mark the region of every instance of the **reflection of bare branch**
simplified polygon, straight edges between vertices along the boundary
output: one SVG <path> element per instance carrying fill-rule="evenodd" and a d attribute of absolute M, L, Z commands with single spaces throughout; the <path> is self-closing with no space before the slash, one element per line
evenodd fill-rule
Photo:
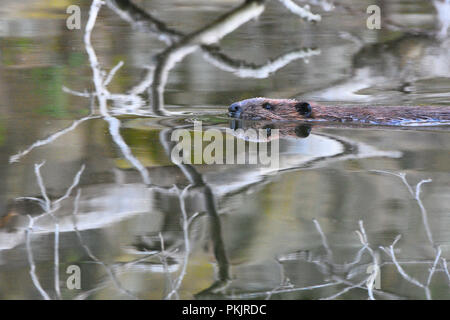
<path fill-rule="evenodd" d="M 59 271 L 59 223 L 57 218 L 53 213 L 52 216 L 55 225 L 54 236 L 54 285 L 57 298 L 61 300 L 62 298 L 60 290 Z"/>
<path fill-rule="evenodd" d="M 256 65 L 243 61 L 232 59 L 221 53 L 208 50 L 203 50 L 203 56 L 205 60 L 211 63 L 211 64 L 224 71 L 230 72 L 239 77 L 244 78 L 266 78 L 273 73 L 294 61 L 299 59 L 303 59 L 307 61 L 308 58 L 318 55 L 322 52 L 318 49 L 304 48 L 301 49 L 293 50 L 291 52 L 283 54 L 269 61 L 262 65 Z"/>
<path fill-rule="evenodd" d="M 92 289 L 84 292 L 77 295 L 73 300 L 84 300 L 96 292 L 97 292 L 108 287 L 109 284 L 106 282 L 104 282 Z"/>
<path fill-rule="evenodd" d="M 317 14 L 313 14 L 310 10 L 309 6 L 307 4 L 305 7 L 301 7 L 291 0 L 279 0 L 285 7 L 293 13 L 299 16 L 300 18 L 305 19 L 308 21 L 316 21 L 316 22 L 321 20 L 321 16 Z"/>
<path fill-rule="evenodd" d="M 156 57 L 156 65 L 149 68 L 147 74 L 142 81 L 126 94 L 112 94 L 107 91 L 106 86 L 112 79 L 115 72 L 121 65 L 114 67 L 105 80 L 90 40 L 90 36 L 101 3 L 93 2 L 85 35 L 85 45 L 93 71 L 93 79 L 95 84 L 96 96 L 99 101 L 101 114 L 105 116 L 107 111 L 106 104 L 107 100 L 112 100 L 117 107 L 116 112 L 121 113 L 128 113 L 143 114 L 141 110 L 145 105 L 143 99 L 138 96 L 151 86 L 150 96 L 152 100 L 150 106 L 150 113 L 161 116 L 177 114 L 176 112 L 168 112 L 164 107 L 164 93 L 169 71 L 186 56 L 200 48 L 204 55 L 205 60 L 217 67 L 241 77 L 264 78 L 293 61 L 299 59 L 307 59 L 312 56 L 320 54 L 320 50 L 312 49 L 300 49 L 284 54 L 265 64 L 258 66 L 244 61 L 234 60 L 219 52 L 218 47 L 212 45 L 244 23 L 260 15 L 265 10 L 265 1 L 247 1 L 224 15 L 211 24 L 193 33 L 186 35 L 166 27 L 165 24 L 127 0 L 109 0 L 105 3 L 122 18 L 138 28 L 142 28 L 160 35 L 160 39 L 170 46 Z M 84 93 L 66 89 L 67 92 L 80 96 L 87 96 Z"/>
<path fill-rule="evenodd" d="M 123 61 L 120 61 L 116 66 L 112 68 L 105 79 L 104 84 L 106 86 L 111 82 L 114 77 L 116 73 L 123 65 L 124 64 Z"/>
<path fill-rule="evenodd" d="M 72 191 L 79 183 L 80 177 L 84 169 L 84 164 L 75 176 L 71 185 L 63 196 L 52 202 L 48 197 L 45 185 L 41 174 L 40 169 L 44 164 L 44 162 L 39 164 L 35 164 L 35 173 L 38 185 L 40 189 L 43 200 L 31 197 L 25 197 L 28 199 L 37 201 L 43 209 L 43 213 L 35 217 L 28 216 L 29 218 L 29 225 L 26 231 L 26 246 L 29 264 L 30 264 L 30 273 L 33 283 L 45 300 L 51 299 L 46 292 L 42 289 L 35 271 L 35 265 L 31 245 L 31 235 L 33 231 L 35 222 L 41 218 L 48 215 L 52 217 L 55 226 L 54 233 L 54 285 L 57 299 L 62 299 L 59 284 L 59 224 L 58 219 L 55 213 L 60 207 L 60 203 L 69 197 Z"/>
<path fill-rule="evenodd" d="M 398 261 L 395 254 L 394 247 L 400 238 L 400 236 L 398 236 L 388 250 L 382 247 L 385 251 L 385 252 L 389 254 L 397 270 L 402 277 L 407 281 L 414 285 L 424 289 L 427 300 L 431 300 L 431 294 L 429 286 L 430 286 L 431 280 L 436 270 L 437 263 L 438 263 L 441 255 L 441 251 L 440 247 L 437 247 L 437 252 L 436 257 L 429 272 L 427 282 L 426 284 L 423 284 L 416 279 L 411 276 L 407 274 Z M 443 259 L 445 262 L 446 263 L 445 259 Z"/>
<path fill-rule="evenodd" d="M 428 219 L 428 215 L 420 197 L 421 190 L 421 186 L 425 183 L 433 182 L 431 179 L 422 180 L 416 185 L 415 192 L 409 183 L 406 178 L 406 173 L 395 173 L 386 171 L 376 170 L 372 170 L 372 172 L 379 173 L 396 176 L 400 178 L 407 188 L 409 192 L 416 202 L 420 209 L 425 230 L 430 244 L 434 246 L 433 236 L 432 235 L 431 230 L 429 226 Z"/>
<path fill-rule="evenodd" d="M 437 252 L 438 252 L 432 268 L 430 269 L 427 283 L 423 284 L 416 279 L 406 273 L 405 271 L 398 262 L 395 254 L 394 247 L 395 245 L 402 236 L 397 236 L 393 243 L 389 248 L 389 250 L 385 249 L 385 251 L 389 253 L 399 273 L 404 279 L 412 284 L 421 288 L 425 290 L 425 293 L 428 300 L 431 300 L 431 295 L 429 287 L 430 282 L 433 275 L 436 269 L 436 265 L 439 260 L 441 254 L 441 250 L 438 246 Z"/>
<path fill-rule="evenodd" d="M 85 244 L 81 234 L 77 227 L 77 222 L 76 218 L 78 211 L 78 205 L 81 193 L 80 189 L 78 189 L 76 197 L 74 202 L 73 219 L 74 230 L 78 238 L 80 244 L 88 256 L 96 263 L 102 266 L 116 288 L 117 289 L 124 294 L 134 299 L 138 299 L 131 292 L 124 288 L 122 286 L 115 275 L 114 271 L 105 263 L 96 257 L 92 252 L 89 247 Z"/>
<path fill-rule="evenodd" d="M 333 256 L 332 251 L 328 244 L 327 238 L 323 232 L 318 221 L 314 219 L 313 221 L 319 234 L 320 234 L 322 241 L 322 245 L 325 249 L 327 253 L 327 260 L 333 268 L 347 270 L 351 267 L 355 266 L 357 262 L 361 259 L 362 253 L 367 249 L 372 256 L 374 260 L 374 268 L 378 267 L 378 263 L 372 250 L 369 245 L 367 237 L 362 221 L 359 222 L 360 227 L 360 231 L 357 231 L 358 236 L 359 235 L 361 243 L 363 246 L 361 250 L 359 250 L 355 261 L 352 263 L 340 266 L 333 262 Z M 368 293 L 370 299 L 375 299 L 373 295 L 373 284 L 375 280 L 374 273 L 372 273 L 366 278 L 362 281 L 358 283 L 354 284 L 350 282 L 344 283 L 340 278 L 335 275 L 331 278 L 340 281 L 348 286 L 336 294 L 324 299 L 334 299 L 347 292 L 353 289 L 358 288 L 364 288 L 363 285 L 366 284 Z M 331 268 L 322 263 L 324 262 L 317 261 L 314 262 L 320 266 L 322 271 L 327 271 Z M 347 271 L 350 273 L 351 270 Z"/>
<path fill-rule="evenodd" d="M 447 263 L 444 257 L 441 260 L 441 254 L 442 252 L 440 246 L 436 245 L 433 239 L 433 236 L 429 224 L 427 211 L 420 197 L 421 188 L 424 183 L 428 183 L 432 181 L 431 179 L 421 180 L 416 186 L 414 190 L 407 180 L 405 173 L 396 173 L 378 170 L 373 170 L 372 172 L 395 176 L 401 179 L 410 194 L 416 202 L 420 210 L 423 224 L 428 240 L 435 252 L 435 258 L 429 271 L 426 283 L 424 284 L 407 274 L 397 259 L 394 249 L 395 244 L 398 242 L 401 236 L 397 236 L 393 243 L 388 249 L 384 247 L 380 247 L 384 252 L 390 256 L 398 272 L 405 280 L 418 287 L 423 288 L 427 299 L 431 300 L 431 292 L 429 287 L 433 276 L 436 272 L 438 263 L 441 262 L 442 268 L 446 274 L 448 274 Z M 449 286 L 450 284 L 450 276 L 449 278 Z"/>
<path fill-rule="evenodd" d="M 227 287 L 230 281 L 230 274 L 229 263 L 223 240 L 221 222 L 218 213 L 215 201 L 215 198 L 210 186 L 206 184 L 201 174 L 191 165 L 180 163 L 174 163 L 178 166 L 190 183 L 192 188 L 199 192 L 202 196 L 203 205 L 206 213 L 210 219 L 210 231 L 213 249 L 218 268 L 217 275 L 217 280 L 208 288 L 197 294 L 197 296 L 202 296 L 210 293 L 214 293 Z M 166 154 L 170 157 L 174 144 L 170 138 L 174 129 L 170 128 L 160 131 L 160 141 L 165 150 Z M 187 222 L 187 231 L 189 226 L 200 214 L 194 214 Z M 186 231 L 185 236 L 188 235 Z"/>
<path fill-rule="evenodd" d="M 92 96 L 90 93 L 85 90 L 84 92 L 76 91 L 71 89 L 64 86 L 63 85 L 62 90 L 65 92 L 73 95 L 76 96 L 88 98 Z"/>
<path fill-rule="evenodd" d="M 441 257 L 443 268 L 443 269 L 447 277 L 449 284 L 450 287 L 450 273 L 448 268 L 446 259 L 442 258 Z"/>
<path fill-rule="evenodd" d="M 121 151 L 124 156 L 140 173 L 145 184 L 150 184 L 150 179 L 147 170 L 132 153 L 129 147 L 125 142 L 120 134 L 120 121 L 116 118 L 109 115 L 107 108 L 107 100 L 111 95 L 106 88 L 106 86 L 112 79 L 116 71 L 121 67 L 122 63 L 120 63 L 112 69 L 106 79 L 103 77 L 103 73 L 99 66 L 99 63 L 95 51 L 92 46 L 91 41 L 91 33 L 96 21 L 99 10 L 103 2 L 99 0 L 94 0 L 92 3 L 86 28 L 84 39 L 86 50 L 88 54 L 93 74 L 93 80 L 96 92 L 96 96 L 99 102 L 100 112 L 104 119 L 109 125 L 109 131 L 112 138 Z"/>
<path fill-rule="evenodd" d="M 359 283 L 352 285 L 346 287 L 337 293 L 331 296 L 324 298 L 320 299 L 323 300 L 331 300 L 335 299 L 353 289 L 357 288 L 361 288 L 368 280 L 369 279 L 365 279 Z"/>
<path fill-rule="evenodd" d="M 161 245 L 161 253 L 158 255 L 161 262 L 163 266 L 164 274 L 166 275 L 167 281 L 169 285 L 169 292 L 172 292 L 174 285 L 172 278 L 170 274 L 167 262 L 167 261 L 164 238 L 161 232 L 159 232 L 159 236 Z M 174 294 L 176 298 L 177 300 L 179 297 L 178 293 L 176 290 Z"/>
<path fill-rule="evenodd" d="M 331 248 L 328 243 L 326 236 L 317 220 L 313 220 L 316 228 L 321 238 L 322 246 L 326 252 L 326 258 L 314 258 L 307 256 L 306 261 L 317 266 L 319 271 L 328 279 L 332 280 L 330 283 L 304 287 L 298 287 L 284 288 L 273 290 L 270 294 L 301 291 L 340 285 L 344 285 L 344 288 L 332 295 L 323 299 L 333 299 L 337 298 L 353 289 L 359 289 L 366 290 L 370 299 L 375 299 L 374 294 L 391 299 L 402 299 L 399 296 L 373 288 L 374 282 L 379 270 L 379 265 L 378 256 L 370 246 L 362 221 L 359 222 L 360 229 L 357 231 L 362 247 L 357 253 L 354 261 L 346 264 L 339 264 L 333 261 L 333 253 Z M 369 276 L 355 282 L 350 281 L 356 274 L 366 273 L 368 265 L 361 266 L 359 263 L 364 252 L 369 252 L 373 261 L 374 271 Z M 303 255 L 293 254 L 286 256 L 286 260 L 297 259 L 303 259 Z M 257 297 L 263 293 L 253 293 Z M 346 276 L 341 276 L 342 273 L 346 273 Z"/>
<path fill-rule="evenodd" d="M 93 80 L 95 87 L 99 104 L 100 112 L 102 116 L 108 116 L 107 105 L 107 96 L 108 92 L 106 88 L 104 80 L 97 57 L 91 43 L 91 35 L 93 28 L 94 28 L 98 13 L 103 3 L 103 0 L 93 0 L 90 8 L 89 15 L 85 30 L 84 39 L 85 48 L 88 55 L 93 74 Z"/>
<path fill-rule="evenodd" d="M 26 247 L 29 265 L 30 265 L 30 275 L 32 279 L 34 285 L 39 292 L 45 300 L 50 300 L 50 298 L 48 294 L 43 289 L 39 281 L 35 271 L 36 267 L 35 266 L 32 250 L 31 245 L 31 234 L 33 230 L 33 228 L 34 220 L 29 215 L 29 225 L 26 231 Z"/>
<path fill-rule="evenodd" d="M 268 292 L 266 297 L 265 300 L 270 300 L 273 294 L 277 293 L 279 290 L 286 289 L 290 289 L 294 287 L 290 281 L 290 279 L 286 276 L 283 264 L 277 259 L 276 260 L 276 261 L 279 267 L 280 273 L 280 279 L 281 277 L 280 285 L 269 292 Z"/>
<path fill-rule="evenodd" d="M 54 201 L 54 204 L 58 204 L 69 197 L 71 194 L 73 190 L 79 183 L 81 176 L 85 169 L 85 165 L 82 165 L 80 169 L 75 176 L 75 178 L 74 178 L 71 186 L 69 187 L 64 195 L 58 199 Z"/>
<path fill-rule="evenodd" d="M 146 91 L 148 87 L 152 86 L 154 75 L 154 66 L 151 66 L 146 68 L 148 70 L 145 77 L 144 78 L 140 83 L 136 85 L 131 89 L 129 90 L 129 94 L 133 96 L 136 95 L 140 94 Z"/>
<path fill-rule="evenodd" d="M 438 263 L 442 252 L 440 247 L 438 245 L 437 250 L 436 257 L 431 269 L 430 269 L 428 277 L 426 284 L 427 287 L 429 287 L 433 276 L 436 270 L 437 263 Z"/>
<path fill-rule="evenodd" d="M 109 131 L 111 136 L 113 140 L 120 149 L 125 158 L 140 172 L 142 178 L 144 183 L 148 185 L 151 183 L 148 171 L 141 163 L 132 153 L 130 148 L 125 142 L 120 134 L 120 121 L 114 117 L 108 116 L 104 118 L 109 124 Z"/>
<path fill-rule="evenodd" d="M 272 295 L 276 294 L 287 293 L 306 291 L 323 288 L 335 286 L 341 284 L 340 282 L 330 282 L 328 283 L 304 287 L 283 288 L 269 291 L 238 294 L 234 294 L 226 297 L 236 299 L 250 299 Z"/>
<path fill-rule="evenodd" d="M 369 243 L 364 227 L 363 222 L 361 219 L 359 222 L 360 228 L 360 232 L 357 231 L 357 233 L 360 237 L 360 240 L 363 245 L 363 249 L 367 249 L 368 253 L 369 252 L 373 259 L 372 272 L 368 279 L 366 284 L 368 289 L 368 291 L 369 299 L 374 300 L 375 300 L 374 296 L 373 295 L 373 287 L 377 278 L 378 277 L 380 273 L 380 269 L 379 258 L 378 256 L 370 246 Z"/>
<path fill-rule="evenodd" d="M 360 229 L 356 232 L 359 236 L 362 248 L 358 250 L 355 260 L 352 262 L 344 264 L 339 264 L 333 261 L 333 254 L 332 249 L 329 245 L 326 236 L 317 220 L 314 220 L 314 224 L 321 238 L 322 246 L 326 252 L 326 256 L 315 258 L 305 252 L 288 254 L 278 259 L 281 267 L 281 282 L 279 286 L 269 291 L 247 293 L 226 295 L 227 298 L 251 299 L 265 296 L 267 300 L 275 294 L 300 292 L 339 286 L 344 286 L 339 292 L 322 299 L 335 299 L 354 289 L 366 290 L 370 299 L 375 299 L 374 295 L 390 299 L 403 299 L 400 296 L 377 289 L 373 287 L 375 278 L 379 271 L 378 255 L 370 246 L 362 221 L 359 222 Z M 289 260 L 296 260 L 299 259 L 304 260 L 317 266 L 319 272 L 323 274 L 327 282 L 320 284 L 302 287 L 294 286 L 284 274 L 282 262 Z M 374 268 L 377 273 L 372 272 L 369 276 L 363 278 L 355 282 L 349 280 L 356 274 L 366 273 L 368 264 L 360 265 L 359 263 L 364 252 L 369 252 L 372 257 Z"/>
<path fill-rule="evenodd" d="M 185 35 L 169 28 L 162 22 L 127 0 L 108 0 L 106 4 L 122 18 L 134 26 L 158 34 L 161 40 L 171 46 L 158 56 L 155 69 L 150 69 L 142 82 L 129 92 L 131 96 L 140 93 L 152 84 L 152 112 L 158 115 L 164 115 L 168 114 L 164 107 L 163 94 L 169 71 L 186 56 L 198 49 L 202 51 L 205 60 L 220 69 L 234 74 L 240 77 L 264 78 L 295 60 L 304 59 L 320 54 L 320 50 L 314 49 L 304 49 L 294 50 L 260 66 L 243 61 L 233 59 L 220 52 L 218 47 L 211 44 L 219 41 L 222 37 L 231 32 L 242 24 L 261 14 L 264 9 L 264 1 L 248 1 L 218 19 L 208 26 L 189 35 Z"/>
<path fill-rule="evenodd" d="M 244 61 L 232 59 L 220 51 L 220 47 L 205 44 L 201 44 L 200 48 L 206 61 L 224 71 L 231 72 L 237 76 L 242 77 L 264 78 L 293 61 L 299 59 L 306 59 L 314 55 L 320 54 L 320 51 L 315 49 L 305 49 L 293 50 L 260 66 Z M 108 0 L 106 4 L 122 18 L 137 28 L 143 28 L 148 31 L 158 34 L 162 40 L 171 45 L 179 41 L 187 36 L 179 32 L 168 28 L 165 24 L 127 0 Z"/>
<path fill-rule="evenodd" d="M 333 258 L 332 252 L 328 244 L 327 238 L 323 232 L 319 223 L 316 219 L 313 219 L 313 221 L 317 230 L 321 237 L 322 243 L 323 246 L 327 253 L 327 257 L 330 262 Z"/>
<path fill-rule="evenodd" d="M 107 273 L 108 279 L 95 286 L 94 288 L 84 292 L 76 296 L 73 300 L 84 300 L 93 294 L 99 291 L 108 287 L 111 281 L 117 281 L 117 275 L 126 272 L 130 269 L 138 265 L 155 256 L 159 256 L 161 260 L 165 260 L 165 255 L 169 255 L 173 253 L 164 251 L 163 241 L 162 243 L 162 248 L 160 252 L 158 251 L 146 252 L 144 257 L 139 258 L 131 261 L 125 262 L 120 262 L 109 265 L 109 268 L 115 276 L 114 278 L 111 278 L 110 273 Z M 164 272 L 170 279 L 170 271 L 165 267 Z M 89 250 L 90 251 L 89 247 L 85 247 Z"/>
<path fill-rule="evenodd" d="M 253 1 L 248 1 L 220 17 L 214 22 L 198 31 L 191 34 L 185 37 L 176 44 L 169 47 L 156 57 L 157 60 L 152 88 L 152 111 L 157 114 L 163 115 L 167 113 L 164 109 L 164 90 L 167 80 L 169 71 L 179 62 L 187 56 L 195 51 L 202 45 L 210 45 L 217 42 L 225 36 L 250 20 L 260 15 L 264 9 L 264 4 Z"/>
<path fill-rule="evenodd" d="M 26 149 L 10 157 L 9 162 L 11 163 L 19 161 L 22 157 L 26 155 L 34 149 L 41 146 L 47 145 L 51 143 L 60 137 L 73 130 L 80 124 L 85 121 L 92 119 L 99 118 L 95 116 L 89 116 L 73 121 L 72 125 L 66 128 L 51 135 L 47 138 L 43 140 L 39 140 L 34 143 L 31 145 Z"/>
<path fill-rule="evenodd" d="M 184 240 L 185 249 L 182 269 L 179 275 L 177 280 L 176 280 L 171 292 L 167 295 L 166 299 L 170 299 L 173 295 L 177 293 L 180 287 L 186 273 L 188 262 L 190 252 L 189 229 L 189 218 L 188 220 L 185 204 L 185 196 L 190 187 L 190 185 L 184 189 L 180 193 L 180 191 L 175 185 L 174 187 L 178 195 L 179 199 L 182 216 L 182 225 Z"/>
<path fill-rule="evenodd" d="M 138 7 L 128 0 L 106 0 L 107 6 L 114 11 L 124 20 L 128 22 L 138 29 L 142 29 L 148 31 L 158 34 L 160 40 L 164 41 L 168 45 L 172 45 L 176 41 L 177 41 L 184 36 L 183 34 L 167 27 L 164 23 L 160 21 L 142 9 Z"/>
<path fill-rule="evenodd" d="M 79 92 L 63 87 L 64 91 L 73 95 L 92 98 L 96 97 L 99 102 L 100 114 L 109 125 L 109 131 L 112 138 L 121 151 L 124 157 L 138 170 L 141 175 L 142 179 L 145 184 L 150 184 L 150 178 L 147 170 L 132 153 L 131 150 L 120 134 L 120 121 L 116 118 L 109 115 L 107 104 L 107 99 L 128 100 L 134 96 L 122 95 L 118 95 L 110 94 L 106 87 L 110 83 L 118 69 L 124 64 L 121 62 L 112 68 L 108 75 L 104 78 L 104 73 L 101 69 L 94 49 L 91 43 L 91 34 L 96 22 L 96 19 L 103 2 L 100 0 L 93 0 L 89 13 L 89 16 L 85 31 L 84 40 L 85 45 L 88 55 L 93 74 L 93 80 L 95 87 L 95 94 Z M 49 144 L 69 132 L 73 130 L 80 124 L 85 121 L 101 117 L 90 115 L 73 122 L 72 125 L 54 134 L 43 140 L 37 141 L 25 150 L 10 157 L 10 162 L 16 162 L 21 158 L 31 152 L 34 148 Z M 138 104 L 135 100 L 133 104 Z M 93 108 L 91 105 L 91 114 Z"/>
<path fill-rule="evenodd" d="M 422 217 L 422 219 L 427 235 L 430 244 L 434 245 L 434 242 L 430 227 L 428 221 L 428 215 L 426 210 L 422 202 L 420 197 L 421 189 L 422 184 L 431 182 L 432 180 L 430 179 L 426 179 L 428 180 L 423 180 L 418 183 L 416 187 L 415 198 L 416 201 L 420 209 Z"/>

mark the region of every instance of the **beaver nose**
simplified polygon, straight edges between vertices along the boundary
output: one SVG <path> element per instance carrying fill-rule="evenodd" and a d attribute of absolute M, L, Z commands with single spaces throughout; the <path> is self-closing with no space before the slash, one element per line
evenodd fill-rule
<path fill-rule="evenodd" d="M 242 107 L 237 103 L 233 103 L 229 108 L 229 112 L 235 113 L 239 113 L 242 112 Z"/>
<path fill-rule="evenodd" d="M 234 103 L 228 108 L 229 112 L 229 116 L 236 118 L 239 118 L 241 114 L 242 110 L 242 108 L 238 103 Z"/>

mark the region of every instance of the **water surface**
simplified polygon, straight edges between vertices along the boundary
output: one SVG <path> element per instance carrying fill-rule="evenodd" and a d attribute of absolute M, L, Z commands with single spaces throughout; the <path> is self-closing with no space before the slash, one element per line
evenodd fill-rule
<path fill-rule="evenodd" d="M 90 5 L 80 1 L 83 29 L 67 30 L 65 9 L 73 2 L 29 0 L 20 2 L 5 0 L 0 11 L 0 142 L 1 154 L 0 216 L 0 299 L 78 298 L 83 299 L 130 299 L 194 298 L 257 299 L 368 299 L 372 294 L 365 284 L 375 265 L 380 267 L 372 297 L 379 299 L 449 299 L 450 189 L 450 150 L 448 126 L 429 128 L 314 126 L 306 139 L 280 139 L 280 172 L 270 174 L 255 165 L 208 165 L 178 166 L 169 159 L 171 133 L 179 127 L 191 128 L 194 120 L 202 120 L 205 127 L 225 131 L 232 123 L 226 114 L 229 103 L 251 97 L 298 98 L 332 104 L 450 105 L 450 39 L 441 31 L 438 17 L 445 22 L 450 18 L 428 1 L 382 1 L 382 30 L 366 29 L 368 1 L 347 1 L 329 12 L 312 5 L 312 11 L 321 14 L 322 20 L 316 23 L 304 21 L 277 2 L 243 6 L 237 1 L 136 1 L 137 9 L 126 1 L 109 1 L 101 8 L 91 36 L 91 53 L 83 38 Z M 105 102 L 109 117 L 101 113 L 102 102 L 88 95 L 95 91 L 92 58 L 96 57 L 106 73 L 123 61 L 107 88 L 115 96 Z M 43 198 L 38 175 L 52 204 L 70 191 L 52 218 L 36 200 L 14 201 L 21 197 Z M 81 269 L 81 289 L 68 289 L 66 269 L 74 265 Z M 202 43 L 204 32 L 222 36 L 216 44 Z M 227 18 L 234 28 L 213 21 L 232 10 L 237 14 Z M 35 265 L 34 282 L 29 272 Z"/>

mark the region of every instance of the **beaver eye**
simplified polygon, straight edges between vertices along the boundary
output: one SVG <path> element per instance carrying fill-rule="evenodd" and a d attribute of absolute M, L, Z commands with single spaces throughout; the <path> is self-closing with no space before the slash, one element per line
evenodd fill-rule
<path fill-rule="evenodd" d="M 295 107 L 296 111 L 300 114 L 306 117 L 310 117 L 312 112 L 312 109 L 310 104 L 306 102 L 302 102 L 295 105 Z"/>
<path fill-rule="evenodd" d="M 273 110 L 273 106 L 269 103 L 264 103 L 262 106 L 263 108 L 269 110 Z"/>

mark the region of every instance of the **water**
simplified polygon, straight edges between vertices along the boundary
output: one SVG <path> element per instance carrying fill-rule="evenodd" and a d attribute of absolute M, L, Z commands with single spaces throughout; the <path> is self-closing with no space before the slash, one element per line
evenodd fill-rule
<path fill-rule="evenodd" d="M 202 120 L 205 127 L 223 130 L 232 124 L 225 113 L 229 103 L 250 97 L 299 98 L 333 104 L 450 105 L 450 42 L 439 25 L 435 8 L 429 1 L 385 1 L 381 7 L 384 19 L 381 30 L 367 30 L 365 9 L 371 2 L 349 1 L 330 12 L 313 5 L 313 11 L 322 14 L 321 22 L 313 24 L 301 20 L 277 2 L 244 7 L 222 25 L 208 25 L 240 3 L 225 1 L 141 1 L 135 2 L 167 25 L 159 30 L 162 38 L 149 31 L 147 23 L 131 25 L 110 2 L 101 8 L 91 39 L 93 55 L 83 38 L 90 5 L 81 5 L 83 30 L 67 30 L 65 11 L 70 2 L 24 1 L 4 1 L 0 14 L 1 81 L 0 90 L 1 204 L 0 257 L 0 295 L 2 299 L 80 298 L 85 299 L 238 298 L 265 299 L 366 299 L 371 295 L 365 281 L 374 269 L 374 260 L 380 269 L 374 282 L 374 299 L 449 299 L 448 265 L 450 234 L 449 190 L 450 150 L 448 127 L 396 128 L 329 126 L 314 126 L 306 139 L 280 139 L 280 172 L 270 173 L 252 165 L 214 165 L 176 166 L 167 156 L 170 134 L 179 127 L 191 127 L 193 120 Z M 101 104 L 84 93 L 95 92 L 91 61 L 95 56 L 106 73 L 123 60 L 107 89 L 116 96 L 105 105 L 111 117 L 102 116 Z M 73 185 L 53 216 L 44 214 L 38 200 L 13 201 L 22 196 L 42 199 L 39 174 L 52 206 Z M 67 284 L 69 266 L 80 267 L 81 289 L 70 289 Z M 210 36 L 224 35 L 219 48 L 214 43 L 198 48 L 195 41 L 205 41 Z M 180 40 L 183 44 L 167 50 L 169 43 Z M 36 266 L 34 282 L 30 274 L 30 265 Z M 148 116 L 151 108 L 164 117 Z M 441 21 L 450 19 L 441 8 Z M 199 30 L 196 37 L 183 37 Z M 420 283 L 405 279 L 405 273 Z"/>

